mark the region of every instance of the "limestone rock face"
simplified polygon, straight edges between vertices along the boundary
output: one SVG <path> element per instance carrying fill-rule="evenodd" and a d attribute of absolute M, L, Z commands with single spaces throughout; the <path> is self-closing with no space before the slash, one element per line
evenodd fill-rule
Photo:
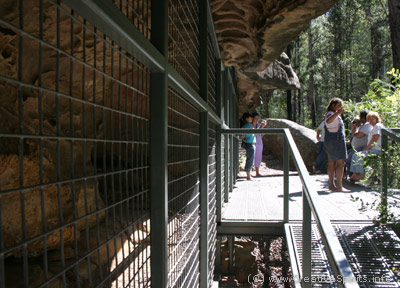
<path fill-rule="evenodd" d="M 259 0 L 248 1 L 238 0 L 210 0 L 216 32 L 219 44 L 222 50 L 221 56 L 225 66 L 233 66 L 240 70 L 238 83 L 242 98 L 246 98 L 242 104 L 248 104 L 250 111 L 256 103 L 254 99 L 256 93 L 260 93 L 264 89 L 295 89 L 298 85 L 289 74 L 283 82 L 284 77 L 279 72 L 272 75 L 264 71 L 277 59 L 273 66 L 277 67 L 288 65 L 280 61 L 281 54 L 291 41 L 295 39 L 307 26 L 312 19 L 326 12 L 335 4 L 337 0 Z M 253 84 L 259 81 L 266 81 L 266 78 L 270 79 L 263 85 Z M 261 79 L 256 78 L 257 72 L 262 74 L 258 75 Z M 254 89 L 248 89 L 250 85 Z M 282 70 L 278 67 L 277 71 Z"/>
<path fill-rule="evenodd" d="M 289 120 L 279 119 L 267 119 L 267 128 L 289 128 L 291 132 L 296 144 L 308 170 L 312 172 L 312 167 L 314 163 L 317 156 L 317 147 L 316 132 L 313 130 L 298 124 L 294 122 Z M 279 135 L 264 135 L 263 138 L 264 150 L 269 150 L 273 155 L 282 160 L 283 160 L 283 136 Z M 293 160 L 291 160 L 291 169 L 295 168 Z"/>

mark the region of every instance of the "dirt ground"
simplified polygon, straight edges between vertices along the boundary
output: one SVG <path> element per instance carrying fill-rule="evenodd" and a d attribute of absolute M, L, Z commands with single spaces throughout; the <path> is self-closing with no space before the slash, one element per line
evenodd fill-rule
<path fill-rule="evenodd" d="M 289 257 L 286 244 L 284 237 L 276 237 L 272 238 L 268 237 L 245 237 L 251 239 L 252 242 L 256 244 L 256 248 L 251 252 L 255 257 L 258 269 L 258 274 L 250 278 L 250 283 L 240 283 L 233 277 L 223 277 L 220 283 L 220 287 L 229 288 L 234 287 L 259 288 L 263 287 L 290 288 L 294 287 L 291 270 Z"/>

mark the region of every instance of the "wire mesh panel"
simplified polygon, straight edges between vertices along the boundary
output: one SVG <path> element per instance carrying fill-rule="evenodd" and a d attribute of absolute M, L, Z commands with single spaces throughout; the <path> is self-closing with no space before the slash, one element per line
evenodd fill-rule
<path fill-rule="evenodd" d="M 221 135 L 221 164 L 222 162 L 221 171 L 221 203 L 224 203 L 225 186 L 226 181 L 225 172 L 226 167 L 225 166 L 225 142 L 227 141 L 227 137 L 225 135 Z"/>
<path fill-rule="evenodd" d="M 200 195 L 199 184 L 200 162 L 200 152 L 199 145 L 200 141 L 199 112 L 182 98 L 174 90 L 170 89 L 168 101 L 168 144 L 168 223 L 168 275 L 169 287 L 198 287 L 199 283 L 199 262 L 200 218 Z"/>
<path fill-rule="evenodd" d="M 197 92 L 199 92 L 199 42 L 198 38 L 199 32 L 199 0 L 189 0 L 185 1 L 179 0 L 169 0 L 169 9 L 168 13 L 169 21 L 168 29 L 169 37 L 169 61 L 176 70 L 192 87 Z"/>
<path fill-rule="evenodd" d="M 209 228 L 207 232 L 208 233 L 209 265 L 209 273 L 208 278 L 211 287 L 214 276 L 214 271 L 216 243 L 216 235 L 217 233 L 216 228 L 217 224 L 216 220 L 217 214 L 216 181 L 217 168 L 216 161 L 216 126 L 210 120 L 209 127 L 209 147 L 208 152 L 209 158 L 209 186 L 208 193 L 209 203 L 208 226 Z"/>
<path fill-rule="evenodd" d="M 208 64 L 208 103 L 210 107 L 214 111 L 216 111 L 216 89 L 217 85 L 216 80 L 217 66 L 216 68 L 215 52 L 209 35 L 208 37 L 207 46 L 208 54 L 207 52 Z"/>
<path fill-rule="evenodd" d="M 123 49 L 77 13 L 59 1 L 9 1 L 7 8 L 1 9 L 0 114 L 0 222 L 0 287 L 94 287 L 98 286 L 149 287 L 150 283 L 149 179 L 149 70 L 133 58 Z"/>
<path fill-rule="evenodd" d="M 113 0 L 113 2 L 120 10 L 134 25 L 146 38 L 150 40 L 151 32 L 151 0 Z"/>

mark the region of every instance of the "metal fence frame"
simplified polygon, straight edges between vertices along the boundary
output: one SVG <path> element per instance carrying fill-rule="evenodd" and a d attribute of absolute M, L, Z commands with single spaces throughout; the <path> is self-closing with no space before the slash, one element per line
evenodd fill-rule
<path fill-rule="evenodd" d="M 215 244 L 217 235 L 216 229 L 212 230 L 213 236 L 208 234 L 210 218 L 215 216 L 216 223 L 221 220 L 222 196 L 227 202 L 230 190 L 232 191 L 238 169 L 238 139 L 232 136 L 226 137 L 221 134 L 221 127 L 238 127 L 238 105 L 235 84 L 231 70 L 223 67 L 208 0 L 199 0 L 199 36 L 200 50 L 199 93 L 176 71 L 168 60 L 168 1 L 154 1 L 142 13 L 151 13 L 151 25 L 140 23 L 130 17 L 133 7 L 129 7 L 129 0 L 120 5 L 108 0 L 61 0 L 67 5 L 116 43 L 151 71 L 150 80 L 150 175 L 151 183 L 150 187 L 151 257 L 151 275 L 158 275 L 151 278 L 151 286 L 156 287 L 168 287 L 168 237 L 167 232 L 168 220 L 168 91 L 170 86 L 200 112 L 200 159 L 201 220 L 200 229 L 200 262 L 199 287 L 208 287 L 212 285 L 213 270 L 215 257 L 211 257 L 208 251 L 214 252 L 216 248 Z M 215 172 L 216 181 L 209 186 L 209 141 L 210 125 L 215 125 Z M 215 99 L 209 104 L 208 93 L 210 88 L 208 84 L 209 78 L 208 63 L 211 58 L 215 66 L 215 81 L 212 86 L 215 91 Z M 4 255 L 0 244 L 0 276 L 4 271 Z M 215 215 L 209 215 L 209 205 L 213 200 L 216 204 Z M 220 146 L 222 137 L 224 137 L 224 147 Z M 225 153 L 222 164 L 221 150 Z M 0 287 L 4 287 L 4 283 L 0 279 Z M 225 182 L 221 181 L 224 172 Z M 215 188 L 215 193 L 208 193 Z M 218 199 L 208 199 L 214 196 Z"/>
<path fill-rule="evenodd" d="M 253 227 L 249 226 L 247 222 L 243 223 L 234 222 L 234 221 L 226 223 L 222 222 L 219 231 L 219 235 L 265 235 L 264 231 L 256 231 L 262 228 L 277 232 L 276 229 L 281 230 L 279 234 L 283 234 L 285 225 L 288 225 L 289 217 L 289 156 L 292 155 L 301 179 L 303 188 L 303 218 L 302 223 L 303 227 L 302 264 L 302 278 L 293 280 L 302 283 L 302 287 L 312 287 L 311 261 L 312 259 L 312 215 L 313 215 L 320 233 L 322 241 L 327 250 L 327 255 L 336 278 L 344 280 L 338 283 L 339 287 L 359 287 L 356 279 L 352 271 L 333 228 L 328 218 L 318 204 L 318 192 L 314 189 L 310 176 L 289 129 L 285 128 L 264 129 L 223 129 L 221 133 L 234 135 L 253 134 L 281 134 L 284 138 L 284 185 L 283 189 L 284 201 L 284 212 L 283 221 L 279 221 L 272 223 L 253 223 Z"/>

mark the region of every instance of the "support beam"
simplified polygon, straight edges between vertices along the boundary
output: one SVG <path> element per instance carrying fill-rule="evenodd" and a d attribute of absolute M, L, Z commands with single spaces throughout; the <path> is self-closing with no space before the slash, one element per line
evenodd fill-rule
<path fill-rule="evenodd" d="M 208 224 L 209 202 L 209 155 L 208 150 L 209 138 L 209 121 L 208 112 L 202 112 L 200 115 L 200 222 L 201 220 L 200 229 L 200 287 L 208 287 L 209 264 L 208 241 L 208 232 L 209 228 Z M 200 0 L 199 5 L 199 35 L 200 49 L 199 53 L 200 57 L 200 97 L 208 104 L 208 20 L 208 0 Z"/>
<path fill-rule="evenodd" d="M 303 206 L 302 241 L 302 288 L 312 288 L 311 275 L 311 270 L 312 250 L 311 252 L 312 246 L 312 226 L 311 209 L 306 194 L 306 190 L 305 192 L 303 188 Z"/>
<path fill-rule="evenodd" d="M 283 213 L 284 219 L 284 223 L 288 223 L 289 221 L 289 164 L 290 154 L 288 142 L 285 136 L 284 138 L 283 164 L 284 174 L 284 189 L 283 193 L 284 209 Z"/>
<path fill-rule="evenodd" d="M 221 221 L 222 207 L 222 151 L 222 147 L 221 143 L 222 139 L 221 131 L 221 127 L 219 124 L 216 128 L 216 205 L 216 209 L 217 217 L 216 221 L 219 222 Z M 218 117 L 222 116 L 221 115 L 222 100 L 221 95 L 221 60 L 216 60 L 216 108 Z"/>
<path fill-rule="evenodd" d="M 157 275 L 157 277 L 152 277 L 152 287 L 168 288 L 168 199 L 168 79 L 167 74 L 164 70 L 163 72 L 151 74 L 150 121 L 150 153 L 151 157 L 150 166 L 150 173 L 151 185 L 150 189 L 151 207 L 151 212 L 150 219 L 152 228 L 151 233 L 151 275 Z M 151 40 L 153 44 L 165 58 L 168 56 L 168 8 L 167 1 L 155 1 L 152 5 L 152 31 Z"/>

